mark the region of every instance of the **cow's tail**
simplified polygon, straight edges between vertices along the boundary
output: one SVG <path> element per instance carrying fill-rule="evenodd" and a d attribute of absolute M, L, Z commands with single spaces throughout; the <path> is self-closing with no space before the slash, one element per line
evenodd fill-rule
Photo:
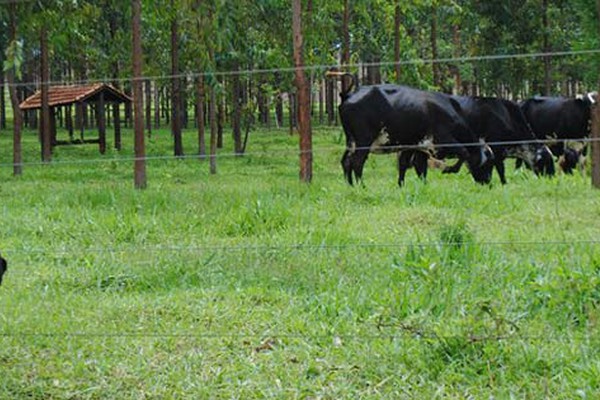
<path fill-rule="evenodd" d="M 338 78 L 342 79 L 347 77 L 351 78 L 350 83 L 347 88 L 343 88 L 340 94 L 342 104 L 350 95 L 350 93 L 355 86 L 357 86 L 357 82 L 358 80 L 356 75 L 349 72 L 346 72 L 330 70 L 325 73 L 326 78 Z"/>

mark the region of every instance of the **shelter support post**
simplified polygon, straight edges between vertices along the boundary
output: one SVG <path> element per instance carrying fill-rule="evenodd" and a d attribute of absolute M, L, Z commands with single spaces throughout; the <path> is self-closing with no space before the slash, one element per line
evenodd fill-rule
<path fill-rule="evenodd" d="M 99 152 L 104 155 L 106 151 L 106 129 L 105 106 L 105 102 L 104 93 L 100 92 L 97 103 L 97 113 L 99 136 Z"/>

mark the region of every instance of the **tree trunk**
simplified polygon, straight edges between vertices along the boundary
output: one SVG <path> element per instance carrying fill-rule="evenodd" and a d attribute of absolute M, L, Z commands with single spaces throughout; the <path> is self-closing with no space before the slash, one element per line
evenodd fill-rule
<path fill-rule="evenodd" d="M 453 34 L 454 54 L 455 59 L 461 56 L 461 52 L 460 28 L 456 23 L 453 27 Z M 453 66 L 455 85 L 454 93 L 460 94 L 462 86 L 462 81 L 460 71 L 460 66 L 458 63 Z"/>
<path fill-rule="evenodd" d="M 143 189 L 147 187 L 145 160 L 144 125 L 143 110 L 142 67 L 142 62 L 143 56 L 142 52 L 141 31 L 141 0 L 132 0 L 132 44 L 133 73 L 134 77 L 132 83 L 133 87 L 134 109 L 134 129 L 135 143 L 134 147 L 135 153 L 134 176 L 135 189 Z"/>
<path fill-rule="evenodd" d="M 200 159 L 204 159 L 206 152 L 205 137 L 204 108 L 205 98 L 204 79 L 203 75 L 199 75 L 196 82 L 196 112 L 198 135 L 198 152 Z"/>
<path fill-rule="evenodd" d="M 6 129 L 6 114 L 5 93 L 5 76 L 4 69 L 0 67 L 0 130 Z M 0 56 L 0 65 L 2 65 L 4 60 Z M 0 49 L 4 48 L 3 45 Z"/>
<path fill-rule="evenodd" d="M 217 148 L 219 149 L 223 148 L 223 131 L 224 119 L 225 115 L 224 110 L 223 100 L 220 95 L 217 98 Z"/>
<path fill-rule="evenodd" d="M 154 99 L 154 127 L 157 131 L 160 127 L 160 117 L 161 113 L 160 102 L 160 90 L 158 86 L 158 82 L 155 82 Z"/>
<path fill-rule="evenodd" d="M 13 112 L 13 175 L 18 176 L 22 175 L 22 170 L 23 166 L 22 159 L 22 136 L 21 131 L 23 122 L 22 113 L 20 108 L 16 85 L 15 72 L 14 68 L 10 68 L 7 72 L 6 76 L 8 85 Z M 17 20 L 16 11 L 17 3 L 9 3 L 10 22 L 9 35 L 9 39 L 12 44 L 16 40 Z"/>
<path fill-rule="evenodd" d="M 344 0 L 344 7 L 342 27 L 342 34 L 343 38 L 342 47 L 342 58 L 341 63 L 343 68 L 349 65 L 350 61 L 350 36 L 349 32 L 350 14 L 350 4 L 349 0 Z M 342 91 L 346 93 L 351 83 L 349 76 L 342 76 Z"/>
<path fill-rule="evenodd" d="M 40 30 L 40 54 L 41 60 L 40 64 L 41 72 L 41 123 L 40 123 L 42 146 L 42 161 L 48 164 L 51 160 L 51 154 L 52 150 L 50 121 L 49 90 L 50 73 L 49 69 L 48 50 L 47 25 L 43 24 Z"/>
<path fill-rule="evenodd" d="M 335 113 L 335 108 L 334 104 L 335 100 L 334 91 L 334 82 L 331 78 L 326 81 L 325 95 L 326 101 L 325 99 L 326 105 L 326 113 L 328 117 L 328 125 L 332 126 L 335 122 L 336 118 Z"/>
<path fill-rule="evenodd" d="M 543 45 L 543 51 L 548 54 L 551 51 L 549 43 L 549 32 L 548 9 L 548 0 L 542 0 L 542 5 Z M 549 96 L 552 90 L 551 88 L 552 84 L 551 75 L 551 59 L 549 55 L 545 55 L 543 59 L 544 59 L 544 95 Z"/>
<path fill-rule="evenodd" d="M 234 145 L 234 154 L 241 154 L 242 150 L 241 123 L 241 111 L 242 93 L 240 81 L 239 70 L 239 65 L 236 61 L 234 74 L 232 78 L 232 104 L 233 109 L 232 122 L 232 126 Z"/>
<path fill-rule="evenodd" d="M 401 20 L 402 14 L 401 16 L 400 0 L 396 0 L 395 5 L 394 30 L 394 63 L 395 77 L 396 83 L 401 83 L 401 76 L 400 53 L 400 36 Z"/>
<path fill-rule="evenodd" d="M 216 98 L 215 87 L 209 86 L 210 94 L 209 109 L 210 131 L 210 155 L 209 159 L 210 163 L 210 174 L 217 174 L 216 161 L 217 139 L 217 125 Z"/>
<path fill-rule="evenodd" d="M 433 82 L 435 87 L 440 88 L 441 84 L 440 73 L 440 67 L 437 61 L 438 57 L 437 40 L 437 11 L 436 6 L 432 6 L 431 21 L 430 40 L 431 46 L 432 68 Z"/>
<path fill-rule="evenodd" d="M 179 67 L 178 24 L 174 0 L 171 0 L 171 10 L 175 15 L 172 16 L 171 25 L 171 36 L 172 90 L 172 116 L 171 120 L 172 132 L 174 143 L 174 156 L 184 156 L 183 149 L 181 126 L 181 97 L 180 88 Z"/>
<path fill-rule="evenodd" d="M 312 136 L 310 120 L 310 90 L 304 69 L 303 52 L 303 41 L 301 0 L 293 0 L 292 4 L 293 6 L 292 28 L 293 36 L 293 54 L 295 69 L 295 83 L 298 95 L 298 122 L 300 137 L 300 181 L 310 183 L 312 179 Z"/>
<path fill-rule="evenodd" d="M 275 110 L 276 122 L 278 127 L 283 127 L 284 123 L 283 108 L 283 93 L 280 88 L 276 98 L 275 103 Z M 276 72 L 275 75 L 275 81 L 277 84 L 278 89 L 281 87 L 281 78 L 280 74 Z"/>
<path fill-rule="evenodd" d="M 152 137 L 152 125 L 151 106 L 152 102 L 151 93 L 151 81 L 147 78 L 144 83 L 145 99 L 145 116 L 146 120 L 145 127 L 146 128 L 148 137 Z"/>

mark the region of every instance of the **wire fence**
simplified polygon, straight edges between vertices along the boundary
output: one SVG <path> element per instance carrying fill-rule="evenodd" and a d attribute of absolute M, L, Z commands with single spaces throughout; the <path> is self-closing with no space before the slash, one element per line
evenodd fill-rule
<path fill-rule="evenodd" d="M 83 85 L 108 82 L 121 82 L 119 83 L 150 80 L 154 81 L 180 79 L 194 79 L 200 77 L 214 76 L 218 77 L 262 75 L 280 73 L 292 73 L 300 69 L 312 73 L 323 73 L 332 69 L 356 69 L 364 67 L 390 67 L 398 65 L 413 65 L 447 63 L 457 63 L 510 60 L 516 59 L 571 56 L 600 54 L 600 49 L 585 49 L 580 50 L 541 52 L 487 55 L 441 58 L 417 58 L 409 60 L 355 63 L 345 64 L 328 64 L 306 65 L 301 68 L 295 67 L 283 67 L 260 69 L 228 70 L 220 70 L 208 72 L 187 72 L 175 74 L 150 75 L 137 78 L 131 77 L 122 78 L 106 77 L 91 78 L 79 80 L 66 80 L 34 81 L 13 83 L 12 86 L 20 87 L 24 86 L 28 87 L 40 85 L 44 83 L 48 85 Z"/>
<path fill-rule="evenodd" d="M 143 157 L 128 156 L 65 160 L 55 159 L 50 162 L 38 161 L 27 161 L 16 164 L 4 162 L 0 164 L 0 168 L 11 168 L 16 165 L 25 166 L 41 166 L 54 165 L 67 166 L 71 165 L 132 162 L 140 160 L 151 162 L 157 161 L 198 160 L 218 159 L 248 157 L 280 157 L 297 156 L 303 154 L 319 154 L 344 151 L 346 148 L 342 146 L 321 146 L 308 150 L 295 149 L 260 151 L 248 151 L 243 153 L 222 151 L 212 155 L 208 154 L 166 155 L 151 155 Z M 483 145 L 494 146 L 508 146 L 513 147 L 531 145 L 550 145 L 561 144 L 566 145 L 577 142 L 585 145 L 600 141 L 600 138 L 580 137 L 582 138 L 558 139 L 547 139 L 500 141 L 457 143 L 443 143 L 395 145 L 382 145 L 378 149 L 386 152 L 395 153 L 412 150 L 423 151 L 470 147 L 479 147 Z M 347 149 L 354 151 L 364 151 L 373 150 L 371 146 L 357 146 Z"/>
<path fill-rule="evenodd" d="M 9 324 L 5 324 L 0 336 L 5 339 L 29 339 L 34 338 L 96 340 L 115 338 L 132 340 L 149 338 L 164 339 L 216 340 L 229 339 L 236 340 L 274 338 L 278 340 L 340 340 L 451 341 L 462 341 L 472 344 L 484 342 L 520 341 L 594 342 L 600 342 L 600 337 L 592 334 L 553 334 L 525 335 L 517 331 L 506 334 L 483 334 L 467 333 L 463 335 L 438 335 L 424 328 L 381 322 L 369 327 L 382 333 L 375 334 L 346 334 L 342 333 L 306 334 L 269 330 L 259 333 L 217 333 L 144 331 L 140 332 L 114 331 L 42 331 L 12 330 Z M 123 253 L 140 252 L 146 254 L 191 252 L 252 252 L 263 253 L 271 251 L 323 251 L 357 249 L 367 250 L 376 249 L 438 248 L 465 248 L 470 246 L 489 247 L 515 246 L 543 248 L 561 246 L 600 246 L 600 240 L 511 240 L 507 241 L 456 241 L 359 243 L 246 245 L 239 244 L 170 246 L 164 245 L 102 246 L 82 247 L 75 250 L 68 248 L 41 248 L 15 247 L 2 249 L 2 254 L 14 256 L 42 256 L 46 257 L 77 256 L 81 254 L 108 254 L 117 256 Z M 348 65 L 343 68 L 357 68 L 365 66 L 385 66 L 433 63 L 453 63 L 526 58 L 552 57 L 600 54 L 600 48 L 577 51 L 490 55 L 486 56 L 405 60 L 398 62 L 365 63 Z M 148 156 L 141 158 L 127 156 L 72 160 L 52 160 L 51 165 L 66 166 L 88 164 L 133 162 L 141 159 L 145 161 L 169 161 L 240 157 L 239 153 L 221 152 L 215 155 L 157 156 Z M 139 79 L 148 80 L 168 80 L 176 78 L 194 78 L 211 75 L 216 76 L 249 75 L 294 72 L 296 68 L 285 68 L 236 71 L 190 72 L 174 75 L 147 76 Z M 388 146 L 388 150 L 396 152 L 407 150 L 426 150 L 458 147 L 481 146 L 481 142 L 419 145 Z M 486 142 L 491 146 L 509 146 L 550 144 L 571 142 L 575 139 L 549 139 L 494 142 Z M 243 153 L 247 157 L 284 157 L 306 153 L 296 149 L 267 151 L 254 151 Z M 102 82 L 115 82 L 113 78 L 66 81 L 51 81 L 47 84 L 86 84 Z M 324 146 L 310 150 L 312 154 L 343 151 L 345 146 Z M 317 73 L 342 66 L 338 65 L 314 65 L 304 67 L 305 71 Z M 41 161 L 19 163 L 23 166 L 40 166 L 49 164 Z M 31 86 L 40 84 L 40 82 L 20 82 L 13 86 Z M 591 138 L 582 138 L 575 141 L 590 143 L 600 140 Z M 149 263 L 154 261 L 132 260 L 126 264 Z M 14 163 L 0 163 L 0 167 L 13 167 Z M 119 78 L 118 82 L 129 82 L 134 78 Z M 357 147 L 352 150 L 370 150 L 370 147 Z M 9 4 L 11 0 L 0 0 L 0 4 Z M 397 333 L 384 333 L 393 329 Z"/>

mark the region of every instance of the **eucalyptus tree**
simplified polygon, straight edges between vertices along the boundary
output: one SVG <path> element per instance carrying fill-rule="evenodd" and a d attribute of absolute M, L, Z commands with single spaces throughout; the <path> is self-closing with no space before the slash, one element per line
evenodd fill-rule
<path fill-rule="evenodd" d="M 13 175 L 17 176 L 22 174 L 22 146 L 21 141 L 22 119 L 22 114 L 19 106 L 19 102 L 16 88 L 17 80 L 21 78 L 20 66 L 22 62 L 22 44 L 19 40 L 17 31 L 18 11 L 18 7 L 17 3 L 11 3 L 8 7 L 8 44 L 6 50 L 6 59 L 3 65 L 3 70 L 5 70 L 13 112 Z"/>

